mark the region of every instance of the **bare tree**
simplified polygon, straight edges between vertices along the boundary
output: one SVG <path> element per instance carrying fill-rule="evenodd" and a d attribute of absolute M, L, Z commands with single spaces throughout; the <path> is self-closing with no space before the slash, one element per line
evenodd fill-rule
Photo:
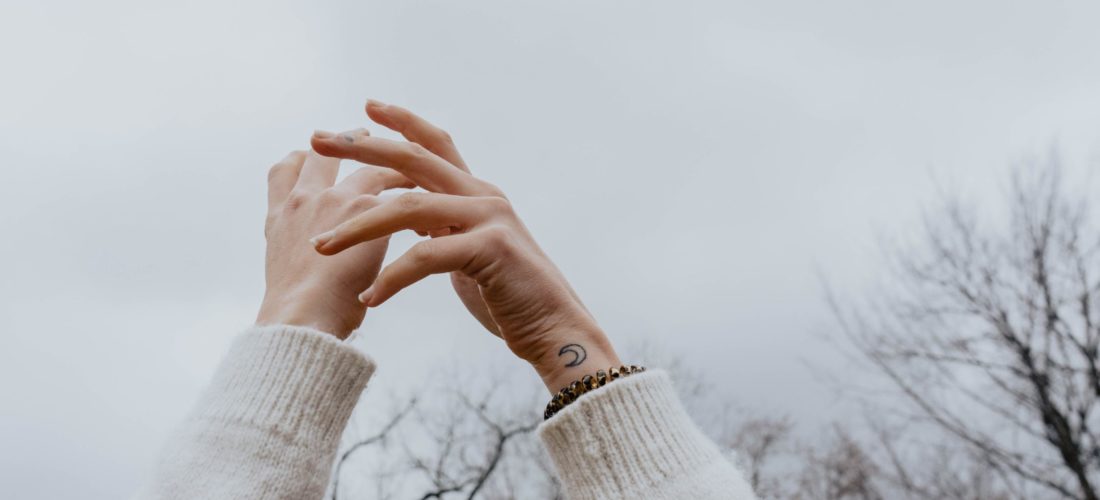
<path fill-rule="evenodd" d="M 351 445 L 346 447 L 339 455 L 335 463 L 332 481 L 330 488 L 332 500 L 337 500 L 340 490 L 340 479 L 344 465 L 357 452 L 377 444 L 384 444 L 387 437 L 394 433 L 394 430 L 416 406 L 416 398 L 410 400 L 385 423 L 379 431 L 369 436 L 356 439 Z"/>
<path fill-rule="evenodd" d="M 1008 498 L 1067 498 L 1096 500 L 1100 468 L 1100 426 L 1096 409 L 1100 394 L 1100 371 L 1097 358 L 1100 338 L 1100 234 L 1091 220 L 1087 196 L 1069 194 L 1055 161 L 1016 170 L 1009 191 L 1009 208 L 999 217 L 980 217 L 978 210 L 957 197 L 926 218 L 921 244 L 890 252 L 897 263 L 889 289 L 861 307 L 845 307 L 833 298 L 833 305 L 848 338 L 903 396 L 913 424 L 922 428 L 926 442 L 934 435 L 945 437 L 934 443 L 950 443 L 954 459 L 967 458 L 953 470 L 972 470 L 971 474 L 915 479 L 897 453 L 893 477 L 908 493 L 929 498 L 967 498 L 974 490 Z"/>
<path fill-rule="evenodd" d="M 792 422 L 787 417 L 776 417 L 756 416 L 738 423 L 731 439 L 722 441 L 730 453 L 741 458 L 740 462 L 752 488 L 760 496 L 764 498 L 780 497 L 782 489 L 781 478 L 769 474 L 768 466 L 780 455 L 784 452 L 783 446 L 791 438 Z"/>
<path fill-rule="evenodd" d="M 471 376 L 440 377 L 419 392 L 416 399 L 399 410 L 380 431 L 368 437 L 354 440 L 339 456 L 332 491 L 344 498 L 458 499 L 559 498 L 561 494 L 547 457 L 532 432 L 543 419 L 537 403 L 530 400 L 545 391 L 532 384 L 514 387 L 522 382 L 501 383 L 505 378 L 482 374 L 482 384 L 471 380 Z M 370 477 L 374 492 L 352 490 L 344 493 L 337 489 L 341 472 Z M 355 468 L 345 467 L 351 456 L 363 456 Z M 514 394 L 530 394 L 528 398 L 515 398 Z"/>
<path fill-rule="evenodd" d="M 823 500 L 881 500 L 885 497 L 876 484 L 879 470 L 875 462 L 857 441 L 841 428 L 836 426 L 833 438 L 820 449 L 806 449 L 801 475 L 798 480 L 797 491 L 788 498 Z"/>
<path fill-rule="evenodd" d="M 495 417 L 488 413 L 488 397 L 479 402 L 473 402 L 468 395 L 459 392 L 455 395 L 465 410 L 476 416 L 487 432 L 474 434 L 474 440 L 465 440 L 455 432 L 456 426 L 448 424 L 446 433 L 437 442 L 441 453 L 431 457 L 412 456 L 413 468 L 430 478 L 433 488 L 421 496 L 421 500 L 440 499 L 452 493 L 460 493 L 468 499 L 473 499 L 479 494 L 504 460 L 507 444 L 518 437 L 531 433 L 538 424 L 537 419 L 529 418 L 519 420 Z M 468 447 L 481 448 L 472 454 Z M 458 422 L 462 420 L 456 419 L 451 422 Z M 472 460 L 470 454 L 476 455 Z"/>

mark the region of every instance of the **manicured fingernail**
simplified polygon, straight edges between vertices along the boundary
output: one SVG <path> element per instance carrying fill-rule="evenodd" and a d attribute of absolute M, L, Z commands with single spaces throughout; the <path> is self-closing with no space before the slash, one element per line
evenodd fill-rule
<path fill-rule="evenodd" d="M 373 294 L 374 288 L 373 284 L 357 297 L 359 301 L 364 304 L 368 304 Z"/>
<path fill-rule="evenodd" d="M 331 139 L 335 135 L 331 132 L 320 130 L 314 130 L 313 137 L 324 140 Z"/>
<path fill-rule="evenodd" d="M 330 231 L 318 235 L 309 240 L 311 244 L 316 248 L 320 248 L 332 239 L 334 235 L 334 231 Z"/>
<path fill-rule="evenodd" d="M 368 99 L 368 106 L 370 106 L 378 108 L 384 108 L 389 105 L 385 103 L 377 100 L 372 99 Z"/>

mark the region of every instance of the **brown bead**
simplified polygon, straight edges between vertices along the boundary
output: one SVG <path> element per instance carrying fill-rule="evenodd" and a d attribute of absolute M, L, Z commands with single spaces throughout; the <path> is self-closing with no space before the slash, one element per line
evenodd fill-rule
<path fill-rule="evenodd" d="M 632 374 L 644 372 L 647 368 L 634 365 L 611 367 L 607 370 L 598 370 L 595 375 L 587 375 L 563 388 L 556 394 L 548 404 L 544 412 L 544 418 L 548 419 L 585 393 L 603 386 L 612 381 Z"/>

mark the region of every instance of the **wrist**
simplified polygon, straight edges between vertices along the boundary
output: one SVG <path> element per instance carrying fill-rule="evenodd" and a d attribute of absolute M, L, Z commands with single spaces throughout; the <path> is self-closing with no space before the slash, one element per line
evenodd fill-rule
<path fill-rule="evenodd" d="M 607 336 L 597 328 L 590 330 L 573 330 L 557 332 L 547 337 L 536 355 L 526 359 L 539 374 L 547 388 L 552 394 L 587 375 L 593 375 L 598 371 L 622 364 Z"/>
<path fill-rule="evenodd" d="M 356 311 L 339 312 L 326 301 L 304 297 L 299 294 L 266 294 L 257 315 L 256 324 L 262 326 L 279 324 L 312 328 L 332 335 L 340 339 L 346 339 L 362 320 L 366 308 L 356 307 Z"/>

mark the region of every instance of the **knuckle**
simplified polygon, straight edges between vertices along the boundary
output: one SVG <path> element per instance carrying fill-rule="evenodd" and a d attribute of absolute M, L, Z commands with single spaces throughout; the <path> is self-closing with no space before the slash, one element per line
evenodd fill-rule
<path fill-rule="evenodd" d="M 307 204 L 311 197 L 309 193 L 299 190 L 293 190 L 288 196 L 284 205 L 286 210 L 297 210 Z"/>
<path fill-rule="evenodd" d="M 509 247 L 512 241 L 512 234 L 509 228 L 505 226 L 496 224 L 484 228 L 482 235 L 487 246 L 491 248 L 500 249 L 504 249 Z"/>
<path fill-rule="evenodd" d="M 372 208 L 378 204 L 378 198 L 373 195 L 361 195 L 354 198 L 349 205 L 350 209 L 355 212 L 360 212 Z"/>
<path fill-rule="evenodd" d="M 406 155 L 411 159 L 416 160 L 426 158 L 431 155 L 430 151 L 420 144 L 409 142 L 411 143 L 406 143 L 405 150 Z"/>
<path fill-rule="evenodd" d="M 479 179 L 481 186 L 481 190 L 488 196 L 496 197 L 507 200 L 506 196 L 502 189 L 493 184 Z"/>
<path fill-rule="evenodd" d="M 454 141 L 451 134 L 445 130 L 436 128 L 435 139 L 438 143 L 446 145 L 454 145 Z"/>
<path fill-rule="evenodd" d="M 484 198 L 485 203 L 493 214 L 501 214 L 508 215 L 514 213 L 512 203 L 504 197 L 489 196 Z"/>
<path fill-rule="evenodd" d="M 320 204 L 327 206 L 332 206 L 340 204 L 344 201 L 344 196 L 338 191 L 334 189 L 324 189 L 317 197 Z"/>
<path fill-rule="evenodd" d="M 394 202 L 399 209 L 406 212 L 412 212 L 418 210 L 424 202 L 424 195 L 420 193 L 404 193 L 397 197 Z"/>
<path fill-rule="evenodd" d="M 409 257 L 412 263 L 416 265 L 423 265 L 429 263 L 435 258 L 436 250 L 435 245 L 433 245 L 431 241 L 426 241 L 414 245 L 409 251 Z"/>

